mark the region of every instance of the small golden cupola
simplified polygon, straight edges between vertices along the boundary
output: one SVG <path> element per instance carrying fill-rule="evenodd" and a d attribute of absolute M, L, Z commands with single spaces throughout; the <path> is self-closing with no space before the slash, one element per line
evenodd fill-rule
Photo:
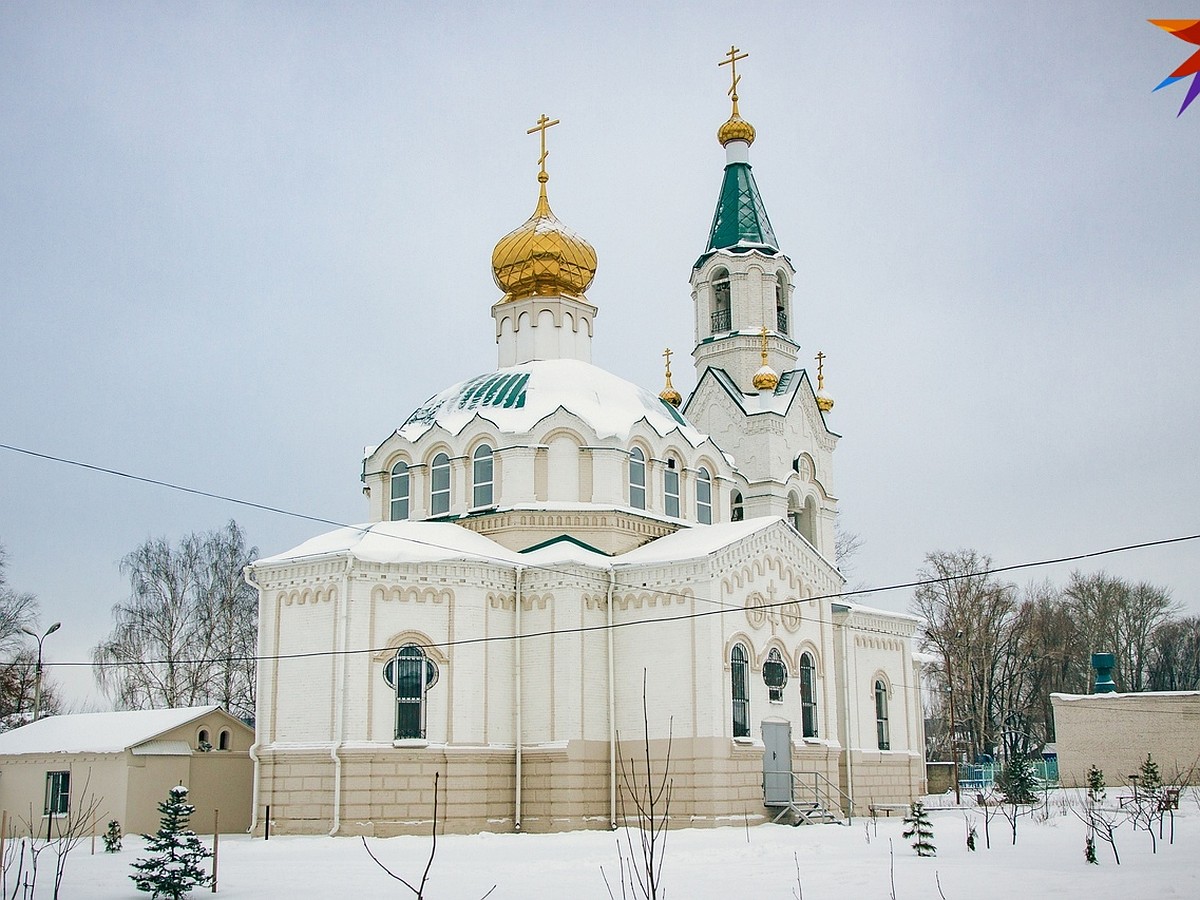
<path fill-rule="evenodd" d="M 588 242 L 561 223 L 551 211 L 547 197 L 546 184 L 549 179 L 546 169 L 546 129 L 560 123 L 542 114 L 535 127 L 528 130 L 528 135 L 540 131 L 541 141 L 540 171 L 538 175 L 540 186 L 539 198 L 533 215 L 522 225 L 499 240 L 492 254 L 492 265 L 495 282 L 505 293 L 502 303 L 537 296 L 565 296 L 581 298 L 594 279 L 597 263 L 596 252 Z"/>
<path fill-rule="evenodd" d="M 752 384 L 757 391 L 774 391 L 779 382 L 779 376 L 768 364 L 768 331 L 764 325 L 761 331 L 761 349 L 762 367 L 753 375 Z"/>
<path fill-rule="evenodd" d="M 670 359 L 673 354 L 671 350 L 668 348 L 663 351 L 663 355 L 666 361 L 665 368 L 665 385 L 658 397 L 676 408 L 680 407 L 683 399 L 680 393 L 673 387 L 671 379 Z"/>
<path fill-rule="evenodd" d="M 718 140 L 723 147 L 734 141 L 742 141 L 749 145 L 755 140 L 756 133 L 754 127 L 739 115 L 737 87 L 740 78 L 736 73 L 736 61 L 748 58 L 749 53 L 743 53 L 732 44 L 726 59 L 718 65 L 731 65 L 731 86 L 728 92 L 732 102 L 732 112 L 730 118 L 719 127 L 717 134 Z"/>
<path fill-rule="evenodd" d="M 815 358 L 818 364 L 818 386 L 816 394 L 816 402 L 820 410 L 824 413 L 830 412 L 834 406 L 834 401 L 825 391 L 824 387 L 823 364 L 827 356 L 819 350 Z"/>

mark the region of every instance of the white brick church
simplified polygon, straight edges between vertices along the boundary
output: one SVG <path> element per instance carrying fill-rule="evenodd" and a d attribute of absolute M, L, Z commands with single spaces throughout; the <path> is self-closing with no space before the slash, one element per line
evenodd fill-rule
<path fill-rule="evenodd" d="M 254 564 L 248 574 L 261 593 L 254 828 L 296 833 L 381 834 L 429 829 L 435 773 L 439 773 L 439 817 L 451 831 L 607 828 L 620 821 L 621 757 L 643 752 L 643 682 L 652 751 L 661 762 L 670 743 L 673 822 L 692 825 L 772 818 L 794 801 L 793 815 L 907 801 L 925 788 L 922 719 L 911 645 L 916 619 L 845 603 L 835 559 L 832 402 L 796 360 L 817 323 L 793 316 L 793 267 L 772 230 L 748 160 L 755 131 L 739 114 L 734 90 L 733 113 L 717 132 L 727 160 L 708 243 L 691 272 L 697 389 L 684 400 L 669 383 L 658 394 L 590 364 L 597 309 L 585 296 L 596 271 L 596 252 L 550 212 L 545 164 L 546 117 L 537 123 L 542 143 L 540 190 L 533 217 L 498 242 L 491 261 L 501 297 L 492 304 L 499 366 L 434 394 L 361 461 L 371 524 L 333 531 Z"/>

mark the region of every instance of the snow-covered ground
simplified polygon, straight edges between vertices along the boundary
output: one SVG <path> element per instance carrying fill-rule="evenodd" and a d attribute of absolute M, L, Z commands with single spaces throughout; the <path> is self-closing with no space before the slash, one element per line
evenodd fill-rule
<path fill-rule="evenodd" d="M 893 851 L 896 900 L 937 900 L 939 885 L 946 900 L 1065 898 L 1096 900 L 1200 897 L 1200 810 L 1195 799 L 1186 797 L 1177 816 L 1174 846 L 1162 841 L 1155 856 L 1147 833 L 1122 826 L 1117 838 L 1122 865 L 1115 865 L 1108 845 L 1099 844 L 1100 866 L 1084 862 L 1084 828 L 1052 792 L 1046 820 L 1021 819 L 1016 847 L 999 815 L 991 824 L 992 850 L 983 849 L 983 819 L 971 812 L 979 831 L 978 851 L 967 852 L 962 810 L 932 809 L 937 858 L 918 858 L 901 835 L 900 819 L 856 820 L 853 826 L 763 826 L 669 831 L 663 879 L 668 899 L 741 897 L 793 898 L 798 860 L 804 900 L 891 897 L 890 855 Z M 606 832 L 578 832 L 552 835 L 489 834 L 441 837 L 425 894 L 431 900 L 478 900 L 495 884 L 491 898 L 608 898 L 599 867 L 604 866 L 618 899 L 616 835 Z M 412 896 L 371 862 L 358 838 L 274 837 L 268 842 L 225 836 L 220 843 L 219 894 L 228 898 L 319 898 Z M 143 897 L 128 879 L 130 864 L 143 850 L 140 838 L 127 838 L 122 853 L 90 855 L 86 842 L 70 856 L 62 897 L 103 899 Z M 419 881 L 429 850 L 428 838 L 400 837 L 369 841 L 376 856 L 410 881 Z M 40 877 L 38 896 L 50 897 L 53 872 Z M 212 895 L 205 887 L 192 892 L 194 898 Z"/>

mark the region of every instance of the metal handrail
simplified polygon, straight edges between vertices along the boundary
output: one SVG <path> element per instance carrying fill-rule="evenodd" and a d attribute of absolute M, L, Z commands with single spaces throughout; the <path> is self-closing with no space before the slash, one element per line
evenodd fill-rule
<path fill-rule="evenodd" d="M 814 803 L 826 809 L 836 806 L 847 820 L 848 824 L 852 820 L 853 812 L 853 802 L 851 797 L 847 794 L 836 784 L 819 772 L 792 772 L 792 792 L 794 800 L 797 795 L 797 780 L 803 778 L 811 778 L 812 782 L 810 786 L 800 785 L 808 788 L 811 792 Z"/>

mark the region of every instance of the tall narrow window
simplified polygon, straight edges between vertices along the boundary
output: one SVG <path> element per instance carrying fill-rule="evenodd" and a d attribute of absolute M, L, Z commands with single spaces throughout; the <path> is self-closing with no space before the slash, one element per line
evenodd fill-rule
<path fill-rule="evenodd" d="M 409 519 L 410 481 L 409 467 L 403 460 L 393 466 L 391 473 L 391 502 L 390 517 L 391 521 L 401 521 Z"/>
<path fill-rule="evenodd" d="M 52 771 L 46 773 L 45 801 L 44 814 L 48 816 L 58 816 L 65 815 L 69 812 L 70 780 L 70 771 Z"/>
<path fill-rule="evenodd" d="M 493 503 L 494 487 L 494 473 L 493 452 L 491 447 L 485 444 L 478 446 L 473 455 L 473 508 L 490 507 Z"/>
<path fill-rule="evenodd" d="M 430 471 L 430 511 L 433 516 L 448 514 L 450 507 L 451 494 L 450 475 L 450 460 L 446 453 L 439 453 L 433 460 Z"/>
<path fill-rule="evenodd" d="M 733 491 L 731 498 L 731 521 L 735 522 L 742 521 L 744 517 L 743 500 L 741 493 L 737 491 Z"/>
<path fill-rule="evenodd" d="M 712 524 L 712 476 L 706 468 L 701 467 L 698 472 L 696 484 L 696 511 L 697 521 L 703 524 Z"/>
<path fill-rule="evenodd" d="M 748 694 L 748 663 L 747 652 L 741 643 L 733 645 L 731 653 L 732 724 L 734 737 L 749 737 Z"/>
<path fill-rule="evenodd" d="M 425 738 L 426 733 L 426 709 L 427 691 L 437 682 L 438 672 L 436 664 L 426 656 L 422 648 L 414 644 L 407 644 L 399 648 L 395 656 L 384 665 L 384 681 L 395 690 L 396 704 L 395 739 Z"/>
<path fill-rule="evenodd" d="M 224 729 L 219 733 L 218 748 L 216 749 L 223 751 L 227 751 L 231 749 L 231 734 L 228 729 Z"/>
<path fill-rule="evenodd" d="M 777 328 L 780 333 L 786 335 L 788 334 L 788 319 L 786 303 L 786 284 L 783 273 L 780 273 L 777 277 L 775 293 L 776 293 Z"/>
<path fill-rule="evenodd" d="M 769 652 L 767 660 L 763 663 L 763 678 L 768 690 L 768 698 L 770 702 L 779 703 L 783 701 L 784 691 L 787 681 L 788 675 L 786 666 L 778 649 L 773 647 Z"/>
<path fill-rule="evenodd" d="M 664 510 L 666 515 L 678 518 L 680 514 L 680 485 L 678 464 L 674 458 L 668 458 L 664 472 Z"/>
<path fill-rule="evenodd" d="M 630 506 L 637 509 L 646 509 L 646 473 L 645 456 L 640 448 L 634 447 L 630 454 L 629 471 L 629 498 Z"/>
<path fill-rule="evenodd" d="M 882 680 L 876 680 L 875 685 L 875 698 L 878 745 L 880 750 L 890 750 L 890 740 L 888 716 L 888 700 L 886 686 Z"/>
<path fill-rule="evenodd" d="M 713 334 L 731 331 L 732 326 L 731 317 L 730 288 L 729 274 L 722 269 L 714 273 L 713 288 L 713 304 L 711 316 L 711 330 Z"/>
<path fill-rule="evenodd" d="M 815 693 L 814 665 L 812 655 L 805 653 L 801 656 L 799 667 L 800 688 L 802 708 L 802 725 L 803 737 L 814 738 L 818 736 L 817 715 L 817 709 Z"/>

